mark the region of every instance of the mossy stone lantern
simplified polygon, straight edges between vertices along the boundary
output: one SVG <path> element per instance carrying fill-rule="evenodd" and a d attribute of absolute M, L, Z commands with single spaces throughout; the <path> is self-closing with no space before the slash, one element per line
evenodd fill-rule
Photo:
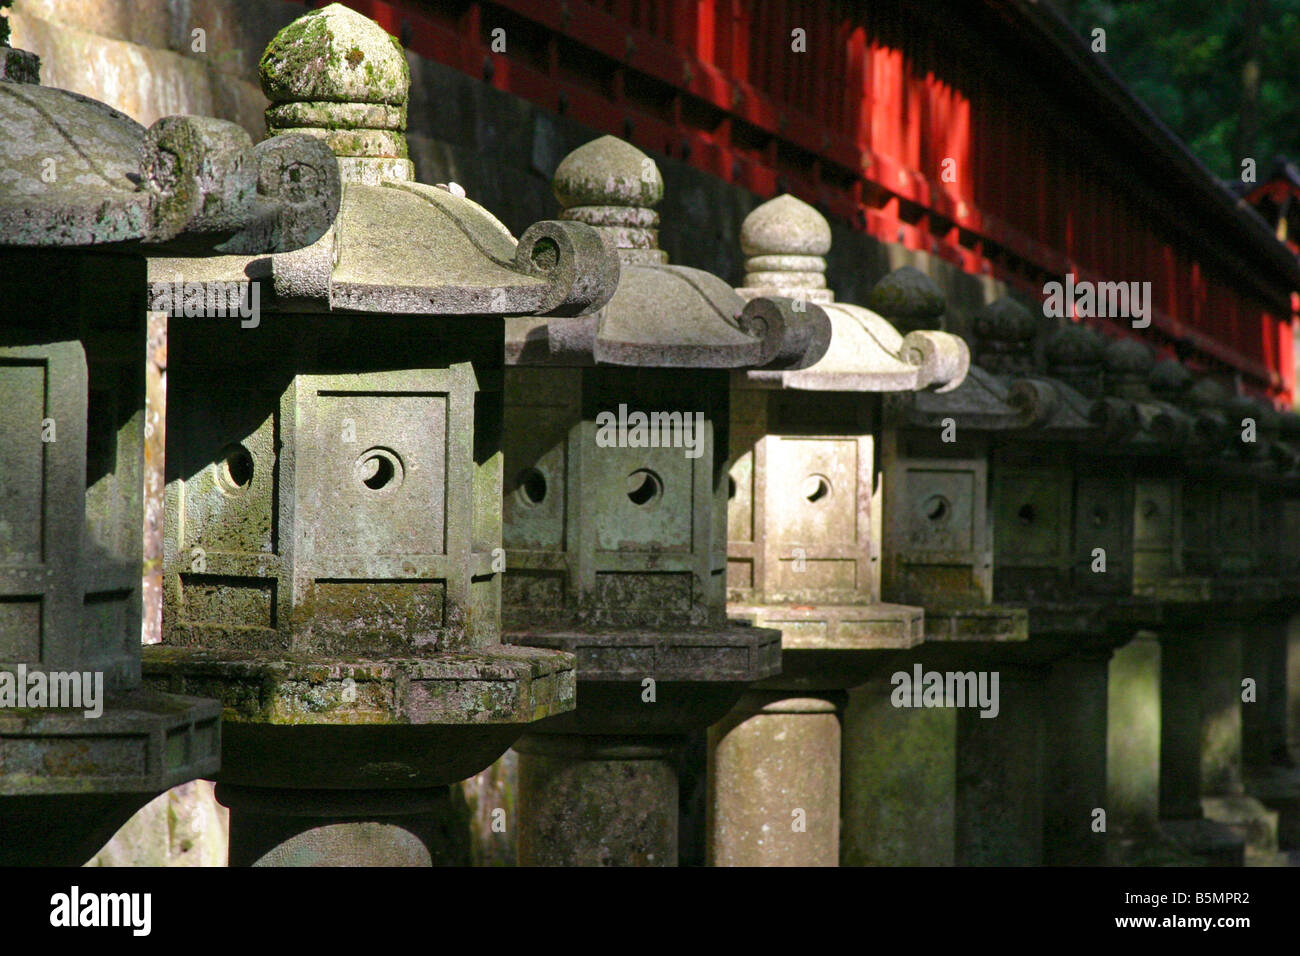
<path fill-rule="evenodd" d="M 780 632 L 727 622 L 725 599 L 729 369 L 763 367 L 798 368 L 825 354 L 831 327 L 821 308 L 766 297 L 746 303 L 719 277 L 670 263 L 658 247 L 655 211 L 664 186 L 654 161 L 625 142 L 603 136 L 568 155 L 555 172 L 555 190 L 566 220 L 592 223 L 619 255 L 623 267 L 617 293 L 594 316 L 542 327 L 523 319 L 511 322 L 507 378 L 506 531 L 508 554 L 503 613 L 509 641 L 570 651 L 578 656 L 579 704 L 575 713 L 539 723 L 519 742 L 519 860 L 522 864 L 677 865 L 678 758 L 686 733 L 702 730 L 726 713 L 748 684 L 776 674 L 780 663 Z"/>
<path fill-rule="evenodd" d="M 851 692 L 844 726 L 856 745 L 845 750 L 842 861 L 849 865 L 1035 863 L 1041 855 L 1041 762 L 1038 676 L 1014 659 L 1013 649 L 1028 640 L 1027 610 L 995 602 L 990 480 L 991 451 L 999 435 L 1033 424 L 1037 412 L 1024 391 L 978 365 L 972 365 L 961 385 L 949 391 L 899 392 L 885 395 L 881 461 L 883 525 L 882 596 L 887 601 L 921 606 L 925 613 L 925 642 L 911 651 L 900 651 L 879 676 Z M 901 269 L 884 278 L 865 303 L 902 330 L 935 326 L 945 304 L 935 283 L 914 269 Z M 926 708 L 899 690 L 934 673 L 984 673 L 991 694 L 991 674 L 999 674 L 998 715 L 978 706 Z M 902 761 L 901 754 L 925 754 L 925 759 Z"/>
<path fill-rule="evenodd" d="M 788 194 L 758 206 L 745 220 L 740 235 L 748 272 L 738 294 L 745 298 L 777 295 L 819 305 L 831 319 L 831 348 L 819 362 L 802 370 L 733 372 L 728 557 L 729 614 L 782 632 L 782 674 L 755 685 L 709 733 L 708 853 L 713 865 L 838 865 L 840 845 L 841 719 L 848 689 L 864 682 L 885 651 L 911 648 L 923 639 L 923 609 L 880 601 L 881 506 L 877 489 L 881 392 L 955 388 L 970 365 L 965 341 L 942 332 L 912 331 L 905 336 L 874 311 L 837 301 L 825 284 L 825 258 L 832 240 L 829 225 L 816 209 Z"/>
<path fill-rule="evenodd" d="M 146 328 L 146 255 L 180 251 L 193 255 L 275 253 L 318 239 L 338 208 L 338 178 L 324 175 L 329 151 L 306 137 L 278 137 L 255 147 L 236 124 L 202 117 L 166 117 L 147 129 L 97 100 L 40 85 L 36 56 L 0 45 L 0 293 L 6 306 L 0 321 L 0 639 L 0 864 L 80 865 L 134 812 L 164 789 L 215 772 L 219 765 L 220 707 L 216 702 L 147 690 L 141 684 L 141 604 Z M 284 173 L 296 167 L 321 171 L 318 191 L 302 196 Z"/>
<path fill-rule="evenodd" d="M 1151 612 L 1131 595 L 1133 474 L 1124 464 L 1108 454 L 1102 430 L 1092 414 L 1103 383 L 1104 340 L 1080 324 L 1050 330 L 1041 346 L 1048 373 L 1040 371 L 1035 348 L 1040 321 L 1021 305 L 1002 298 L 977 316 L 978 358 L 999 361 L 1020 405 L 1033 411 L 1033 425 L 1001 437 L 994 452 L 990 484 L 994 502 L 996 599 L 1028 607 L 1030 640 L 1012 658 L 1038 672 L 1042 697 L 1043 797 L 1043 862 L 1052 865 L 1101 865 L 1108 859 L 1107 832 L 1096 813 L 1107 804 L 1108 672 L 1113 649 L 1126 643 Z"/>
<path fill-rule="evenodd" d="M 284 257 L 157 262 L 154 279 L 214 284 L 249 277 L 261 282 L 265 307 L 256 327 L 212 319 L 172 319 L 170 340 L 164 643 L 149 654 L 145 672 L 154 683 L 220 698 L 227 735 L 217 797 L 231 808 L 231 861 L 235 864 L 427 864 L 437 857 L 438 820 L 450 784 L 490 765 L 530 722 L 573 708 L 573 657 L 561 651 L 502 646 L 500 630 L 502 374 L 505 315 L 577 315 L 604 302 L 614 290 L 618 265 L 591 228 L 576 222 L 539 222 L 517 241 L 493 216 L 455 190 L 415 183 L 404 137 L 409 76 L 403 49 L 375 23 L 335 3 L 301 17 L 276 35 L 260 62 L 269 129 L 307 132 L 332 148 L 344 184 L 338 221 L 317 244 Z"/>

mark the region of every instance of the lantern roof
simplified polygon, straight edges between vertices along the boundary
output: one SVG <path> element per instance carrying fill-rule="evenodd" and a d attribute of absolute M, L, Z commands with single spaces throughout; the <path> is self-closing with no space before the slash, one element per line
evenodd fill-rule
<path fill-rule="evenodd" d="M 630 144 L 611 136 L 599 137 L 569 154 L 555 171 L 554 192 L 564 208 L 561 220 L 593 226 L 621 261 L 621 275 L 616 292 L 606 305 L 585 320 L 541 326 L 520 319 L 510 323 L 507 334 L 507 361 L 515 364 L 608 365 L 691 368 L 800 368 L 823 357 L 831 338 L 831 322 L 820 308 L 772 296 L 748 304 L 723 279 L 702 270 L 669 264 L 667 254 L 658 248 L 659 215 L 653 208 L 663 196 L 663 179 L 654 161 Z"/>
<path fill-rule="evenodd" d="M 748 379 L 797 390 L 885 392 L 937 388 L 940 392 L 957 387 L 969 367 L 969 350 L 959 337 L 928 329 L 916 329 L 904 335 L 879 312 L 835 300 L 834 293 L 825 286 L 826 255 L 831 245 L 830 227 L 824 216 L 810 205 L 787 193 L 758 206 L 746 217 L 741 230 L 741 247 L 747 257 L 744 284 L 735 291 L 744 299 L 781 295 L 807 306 L 810 302 L 825 311 L 833 328 L 828 352 L 817 362 L 803 369 L 778 371 L 760 370 L 748 372 Z M 876 303 L 920 323 L 934 322 L 944 311 L 943 295 L 930 278 L 908 266 L 887 275 L 871 292 Z"/>
<path fill-rule="evenodd" d="M 339 207 L 339 181 L 327 148 L 305 136 L 278 136 L 254 146 L 245 131 L 235 123 L 199 116 L 166 116 L 147 129 L 124 114 L 87 96 L 39 85 L 39 60 L 32 54 L 0 46 L 0 245 L 11 247 L 161 251 L 194 256 L 287 251 L 313 242 L 323 234 Z"/>
<path fill-rule="evenodd" d="M 151 262 L 151 278 L 156 281 L 214 282 L 258 278 L 269 280 L 280 310 L 437 315 L 581 315 L 605 303 L 616 287 L 619 265 L 594 230 L 582 223 L 549 221 L 532 224 L 519 239 L 456 184 L 429 185 L 416 182 L 405 135 L 410 72 L 400 45 L 375 22 L 337 3 L 294 20 L 273 39 L 260 61 L 261 85 L 271 103 L 266 114 L 269 133 L 294 134 L 320 141 L 330 152 L 343 188 L 339 214 L 332 228 L 308 248 L 260 259 L 228 257 L 201 263 L 177 260 Z"/>

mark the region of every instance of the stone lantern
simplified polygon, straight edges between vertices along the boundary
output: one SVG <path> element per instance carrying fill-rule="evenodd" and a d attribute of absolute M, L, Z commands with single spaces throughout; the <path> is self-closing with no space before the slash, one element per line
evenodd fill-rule
<path fill-rule="evenodd" d="M 1258 634 L 1243 649 L 1243 671 L 1256 681 L 1256 702 L 1242 707 L 1243 755 L 1246 790 L 1278 814 L 1278 847 L 1289 852 L 1300 848 L 1300 773 L 1295 762 L 1296 743 L 1300 741 L 1300 709 L 1294 704 L 1300 689 L 1291 677 L 1300 658 L 1300 636 L 1295 629 L 1297 587 L 1300 583 L 1300 415 L 1288 410 L 1276 414 L 1278 438 L 1267 449 L 1274 468 L 1261 485 L 1260 531 L 1265 563 L 1274 570 L 1279 583 L 1279 600 L 1262 615 Z"/>
<path fill-rule="evenodd" d="M 892 672 L 851 691 L 844 732 L 856 742 L 844 752 L 842 861 L 851 865 L 1025 863 L 1039 860 L 1041 841 L 1040 689 L 1020 665 L 1004 664 L 1012 648 L 1028 640 L 1027 611 L 994 602 L 993 533 L 989 485 L 991 449 L 996 435 L 1033 424 L 1037 412 L 1011 384 L 973 364 L 961 385 L 950 391 L 900 392 L 884 396 L 882 452 L 882 595 L 884 600 L 923 607 L 926 643 L 891 662 Z M 866 304 L 902 330 L 935 324 L 937 288 L 917 272 L 899 270 L 877 284 Z M 990 691 L 993 673 L 999 678 L 997 713 L 971 705 L 926 707 L 919 683 L 932 674 L 984 674 Z M 905 291 L 920 284 L 926 295 Z"/>
<path fill-rule="evenodd" d="M 1172 749 L 1169 765 L 1161 774 L 1171 801 L 1161 811 L 1178 815 L 1162 824 L 1199 855 L 1217 859 L 1241 853 L 1234 847 L 1243 841 L 1252 856 L 1276 852 L 1277 817 L 1245 790 L 1242 741 L 1243 709 L 1258 703 L 1243 703 L 1245 678 L 1258 679 L 1244 670 L 1250 645 L 1275 633 L 1284 622 L 1276 569 L 1265 563 L 1263 527 L 1277 519 L 1263 515 L 1260 492 L 1273 469 L 1269 451 L 1277 437 L 1277 412 L 1245 396 L 1230 396 L 1199 382 L 1188 391 L 1197 402 L 1206 433 L 1219 429 L 1220 453 L 1207 442 L 1205 454 L 1190 457 L 1184 481 L 1184 562 L 1190 571 L 1210 577 L 1209 600 L 1189 615 L 1185 607 L 1175 618 L 1178 627 L 1167 632 L 1162 665 L 1168 689 L 1163 700 L 1162 727 L 1166 738 L 1183 730 L 1194 731 L 1199 747 Z"/>
<path fill-rule="evenodd" d="M 678 860 L 678 757 L 686 734 L 703 729 L 727 712 L 748 684 L 774 675 L 780 668 L 780 632 L 727 621 L 725 600 L 729 369 L 800 368 L 822 357 L 830 339 L 830 323 L 819 306 L 766 297 L 746 302 L 713 274 L 670 264 L 658 247 L 655 206 L 663 195 L 662 177 L 652 160 L 625 142 L 606 136 L 571 152 L 555 171 L 555 192 L 566 220 L 593 224 L 622 260 L 621 279 L 612 301 L 591 317 L 542 326 L 528 319 L 512 320 L 507 342 L 505 537 L 508 550 L 502 609 L 509 641 L 570 652 L 578 657 L 578 710 L 537 724 L 518 742 L 518 859 L 522 865 L 676 865 Z"/>
<path fill-rule="evenodd" d="M 880 601 L 881 506 L 877 489 L 880 413 L 878 393 L 957 386 L 970 364 L 965 341 L 942 332 L 914 331 L 903 336 L 878 313 L 836 301 L 823 276 L 831 237 L 828 222 L 812 207 L 787 194 L 757 207 L 746 219 L 740 235 L 747 271 L 741 297 L 784 296 L 819 305 L 829 315 L 833 330 L 830 349 L 818 363 L 802 370 L 740 372 L 733 374 L 728 555 L 729 614 L 782 632 L 782 674 L 753 686 L 709 733 L 708 858 L 713 865 L 837 865 L 839 857 L 841 718 L 849 689 L 866 681 L 884 651 L 912 648 L 923 639 L 923 609 Z M 919 280 L 903 290 L 923 300 L 935 290 Z M 934 297 L 930 308 L 942 310 L 942 300 Z"/>
<path fill-rule="evenodd" d="M 1139 339 L 1127 338 L 1102 343 L 1103 387 L 1086 393 L 1094 402 L 1088 417 L 1099 429 L 1089 452 L 1098 466 L 1129 484 L 1125 507 L 1132 514 L 1125 549 L 1131 556 L 1128 586 L 1144 612 L 1134 623 L 1139 627 L 1129 643 L 1115 649 L 1108 675 L 1107 789 L 1105 803 L 1109 849 L 1112 861 L 1170 859 L 1170 847 L 1158 830 L 1161 762 L 1160 723 L 1160 679 L 1161 657 L 1159 636 L 1181 607 L 1194 607 L 1205 598 L 1208 579 L 1185 574 L 1182 548 L 1184 459 L 1197 445 L 1197 419 L 1179 405 L 1191 376 L 1175 359 L 1157 361 L 1151 348 Z"/>
<path fill-rule="evenodd" d="M 339 185 L 326 148 L 305 137 L 277 137 L 255 147 L 236 124 L 202 117 L 166 117 L 147 130 L 116 110 L 83 96 L 40 86 L 36 56 L 0 42 L 0 295 L 6 306 L 0 321 L 0 629 L 0 864 L 80 865 L 133 813 L 164 789 L 218 770 L 221 708 L 215 702 L 149 690 L 141 686 L 141 636 L 146 255 L 169 251 L 192 255 L 281 253 L 318 239 L 338 209 Z M 311 193 L 301 192 L 290 170 L 317 176 Z"/>
<path fill-rule="evenodd" d="M 994 451 L 991 483 L 995 529 L 995 598 L 1028 607 L 1030 642 L 1015 655 L 1026 667 L 1039 669 L 1043 699 L 1043 861 L 1052 865 L 1097 865 L 1107 862 L 1106 820 L 1109 664 L 1113 651 L 1153 616 L 1150 606 L 1132 595 L 1132 535 L 1134 479 L 1131 469 L 1109 452 L 1101 424 L 1093 413 L 1102 388 L 1104 339 L 1081 325 L 1066 325 L 1044 336 L 1043 351 L 1049 374 L 1038 372 L 1034 354 L 1037 321 L 1027 309 L 1001 299 L 977 317 L 978 356 L 987 365 L 1002 368 L 1023 406 L 1035 410 L 1033 426 L 1005 435 Z"/>
<path fill-rule="evenodd" d="M 1172 838 L 1182 851 L 1215 864 L 1241 864 L 1246 831 L 1267 834 L 1271 828 L 1261 805 L 1245 796 L 1241 782 L 1241 722 L 1242 634 L 1276 598 L 1276 582 L 1255 573 L 1259 566 L 1259 470 L 1263 457 L 1255 448 L 1234 449 L 1242 434 L 1241 417 L 1259 417 L 1268 433 L 1276 421 L 1250 403 L 1233 399 L 1208 376 L 1197 380 L 1171 359 L 1156 363 L 1149 347 L 1130 339 L 1107 346 L 1107 393 L 1092 413 L 1135 472 L 1134 517 L 1134 593 L 1157 603 L 1154 627 L 1160 643 L 1138 648 L 1114 676 L 1134 699 L 1127 720 L 1122 716 L 1110 743 L 1117 765 L 1111 776 L 1119 825 L 1130 829 L 1139 854 L 1156 852 L 1160 838 Z M 1152 821 L 1150 755 L 1158 753 L 1158 831 Z M 1145 715 L 1158 707 L 1158 732 Z M 1140 793 L 1132 781 L 1143 781 Z"/>
<path fill-rule="evenodd" d="M 417 184 L 404 142 L 409 69 L 398 41 L 357 13 L 335 4 L 301 17 L 276 35 L 260 62 L 270 131 L 301 131 L 324 141 L 335 154 L 344 189 L 338 221 L 320 241 L 300 252 L 266 258 L 158 262 L 153 278 L 210 286 L 244 277 L 260 281 L 265 306 L 258 324 L 174 318 L 171 324 L 163 645 L 146 653 L 146 675 L 154 685 L 217 697 L 224 705 L 225 747 L 216 796 L 231 809 L 231 864 L 427 864 L 437 856 L 438 810 L 446 805 L 448 785 L 486 768 L 530 723 L 574 707 L 574 657 L 562 651 L 502 645 L 500 627 L 503 345 L 506 315 L 576 316 L 602 304 L 614 290 L 619 266 L 592 228 L 577 222 L 537 222 L 518 240 L 458 188 Z"/>

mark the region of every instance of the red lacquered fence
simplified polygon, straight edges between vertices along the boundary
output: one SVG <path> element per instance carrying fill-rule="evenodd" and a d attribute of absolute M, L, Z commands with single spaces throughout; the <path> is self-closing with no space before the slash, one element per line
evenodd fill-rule
<path fill-rule="evenodd" d="M 1151 327 L 1141 334 L 1166 353 L 1178 342 L 1185 359 L 1204 370 L 1237 373 L 1245 388 L 1289 403 L 1293 387 L 1292 322 L 1298 307 L 1292 288 L 1249 271 L 1186 228 L 1198 212 L 1150 189 L 1135 148 L 1070 99 L 1069 66 L 1054 77 L 1018 72 L 1022 39 L 974 0 L 952 4 L 920 0 L 344 0 L 350 6 L 375 19 L 421 56 L 450 65 L 547 109 L 684 161 L 764 197 L 789 191 L 877 238 L 940 256 L 970 273 L 992 275 L 1040 296 L 1043 284 L 1073 272 L 1077 279 L 1151 282 L 1154 306 Z M 504 29 L 506 52 L 492 52 L 493 33 Z"/>

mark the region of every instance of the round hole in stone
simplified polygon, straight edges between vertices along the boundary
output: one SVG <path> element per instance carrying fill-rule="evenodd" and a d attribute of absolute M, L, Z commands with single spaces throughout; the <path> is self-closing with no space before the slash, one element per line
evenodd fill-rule
<path fill-rule="evenodd" d="M 556 267 L 560 257 L 560 250 L 554 239 L 543 237 L 537 240 L 531 251 L 530 256 L 533 266 L 542 272 L 548 273 Z"/>
<path fill-rule="evenodd" d="M 364 486 L 372 491 L 393 490 L 400 486 L 404 475 L 403 467 L 400 458 L 389 449 L 376 447 L 363 452 L 356 461 L 354 471 L 357 478 Z"/>
<path fill-rule="evenodd" d="M 805 499 L 811 503 L 815 503 L 826 498 L 831 493 L 831 486 L 828 479 L 824 476 L 819 474 L 814 474 L 807 477 L 804 481 L 801 490 Z"/>
<path fill-rule="evenodd" d="M 242 444 L 227 445 L 221 453 L 218 466 L 218 481 L 222 488 L 229 492 L 244 492 L 250 486 L 254 472 L 254 463 L 252 455 Z"/>
<path fill-rule="evenodd" d="M 520 472 L 516 479 L 519 497 L 524 504 L 528 506 L 540 505 L 546 498 L 548 486 L 545 476 L 540 470 L 534 467 L 530 467 Z"/>
<path fill-rule="evenodd" d="M 936 523 L 946 520 L 950 513 L 951 509 L 949 501 L 943 495 L 933 495 L 926 500 L 923 505 L 924 513 L 929 520 Z"/>
<path fill-rule="evenodd" d="M 1102 505 L 1099 504 L 1094 506 L 1091 512 L 1091 517 L 1094 527 L 1101 527 L 1107 523 L 1109 517 L 1107 509 Z"/>
<path fill-rule="evenodd" d="M 1032 504 L 1026 503 L 1017 511 L 1017 518 L 1021 524 L 1027 526 L 1033 523 L 1037 517 L 1036 510 Z"/>
<path fill-rule="evenodd" d="M 1150 500 L 1146 500 L 1143 504 L 1142 512 L 1144 517 L 1148 519 L 1152 519 L 1158 516 L 1160 512 L 1159 505 L 1154 501 Z"/>
<path fill-rule="evenodd" d="M 627 497 L 635 504 L 639 506 L 647 506 L 658 500 L 662 495 L 662 481 L 656 473 L 648 469 L 639 469 L 629 474 L 626 484 Z"/>

